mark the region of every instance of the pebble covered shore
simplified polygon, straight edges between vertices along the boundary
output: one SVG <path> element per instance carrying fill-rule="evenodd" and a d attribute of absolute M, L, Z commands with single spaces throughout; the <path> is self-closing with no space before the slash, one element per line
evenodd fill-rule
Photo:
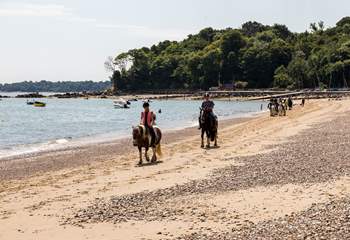
<path fill-rule="evenodd" d="M 82 209 L 68 219 L 64 219 L 63 223 L 81 226 L 88 223 L 105 222 L 117 223 L 132 221 L 159 221 L 183 219 L 190 215 L 190 222 L 206 222 L 209 218 L 225 226 L 228 231 L 220 232 L 209 229 L 200 230 L 174 239 L 331 239 L 350 239 L 350 196 L 322 204 L 314 204 L 310 209 L 280 218 L 255 223 L 248 221 L 238 227 L 235 223 L 236 213 L 227 211 L 219 206 L 211 212 L 210 216 L 196 203 L 196 199 L 200 199 L 204 196 L 214 196 L 224 193 L 264 186 L 272 186 L 290 184 L 301 184 L 306 185 L 331 181 L 350 174 L 350 120 L 349 113 L 332 121 L 315 125 L 294 137 L 288 142 L 277 146 L 270 146 L 275 149 L 268 153 L 245 157 L 235 158 L 241 165 L 235 165 L 215 170 L 207 179 L 192 181 L 188 183 L 154 191 L 114 197 L 110 199 L 98 199 L 88 208 Z M 172 237 L 167 235 L 167 239 Z"/>

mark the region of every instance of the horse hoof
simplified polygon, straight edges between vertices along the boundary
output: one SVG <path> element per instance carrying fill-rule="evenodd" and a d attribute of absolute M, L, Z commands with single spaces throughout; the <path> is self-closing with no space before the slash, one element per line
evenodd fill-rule
<path fill-rule="evenodd" d="M 149 162 L 150 162 L 150 160 L 147 156 L 146 161 Z"/>
<path fill-rule="evenodd" d="M 206 145 L 206 148 L 210 148 L 210 145 Z"/>
<path fill-rule="evenodd" d="M 204 148 L 204 145 L 202 143 L 201 148 Z"/>
<path fill-rule="evenodd" d="M 139 161 L 138 164 L 140 167 L 142 165 L 142 161 Z"/>
<path fill-rule="evenodd" d="M 153 163 L 157 161 L 157 158 L 156 157 L 152 157 L 151 163 L 152 162 Z"/>

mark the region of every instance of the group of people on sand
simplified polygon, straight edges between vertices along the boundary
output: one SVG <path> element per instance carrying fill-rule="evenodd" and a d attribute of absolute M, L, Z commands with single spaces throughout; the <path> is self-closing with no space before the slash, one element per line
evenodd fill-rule
<path fill-rule="evenodd" d="M 293 105 L 293 101 L 291 97 L 287 98 L 289 99 L 275 98 L 270 99 L 270 101 L 268 105 L 268 109 L 270 110 L 270 116 L 286 116 L 286 113 L 287 109 L 292 110 Z"/>
<path fill-rule="evenodd" d="M 293 99 L 290 97 L 286 98 L 288 99 L 280 98 L 271 98 L 269 104 L 268 103 L 268 108 L 270 111 L 270 116 L 274 117 L 275 116 L 286 116 L 286 115 L 287 110 L 292 110 L 293 108 Z M 303 97 L 301 100 L 301 106 L 304 106 L 305 104 L 305 100 Z"/>

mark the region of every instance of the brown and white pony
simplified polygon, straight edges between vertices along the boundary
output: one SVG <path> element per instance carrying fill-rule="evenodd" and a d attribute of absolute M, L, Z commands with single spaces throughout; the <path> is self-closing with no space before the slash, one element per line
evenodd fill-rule
<path fill-rule="evenodd" d="M 150 161 L 153 163 L 157 161 L 157 155 L 160 156 L 162 155 L 161 148 L 161 144 L 160 144 L 162 137 L 162 133 L 160 129 L 156 126 L 153 126 L 156 137 L 154 147 L 150 146 L 151 142 L 151 136 L 143 125 L 140 125 L 136 127 L 132 127 L 133 145 L 137 147 L 138 147 L 139 153 L 139 165 L 142 165 L 142 148 L 145 148 L 145 160 L 149 162 L 150 160 L 147 153 L 150 147 L 151 149 L 152 147 L 153 155 Z"/>

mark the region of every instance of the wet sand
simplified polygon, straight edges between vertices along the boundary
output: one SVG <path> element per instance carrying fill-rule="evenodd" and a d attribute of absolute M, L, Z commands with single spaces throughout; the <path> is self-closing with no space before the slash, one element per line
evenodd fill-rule
<path fill-rule="evenodd" d="M 65 164 L 56 168 L 56 157 L 52 156 L 51 166 L 43 168 L 40 175 L 32 176 L 28 173 L 25 178 L 10 177 L 0 182 L 0 239 L 200 239 L 306 239 L 323 238 L 348 239 L 350 181 L 349 148 L 350 100 L 338 101 L 321 101 L 308 102 L 304 108 L 297 106 L 284 117 L 271 118 L 266 114 L 233 123 L 229 122 L 220 128 L 219 148 L 201 149 L 198 131 L 194 128 L 180 131 L 169 134 L 163 148 L 164 156 L 157 165 L 135 166 L 138 154 L 130 148 L 115 152 L 114 146 L 94 146 L 75 155 L 71 153 L 58 153 Z M 31 160 L 19 159 L 23 166 L 30 166 Z M 80 156 L 79 164 L 71 163 L 75 156 Z M 98 147 L 102 153 L 95 152 Z"/>
<path fill-rule="evenodd" d="M 9 180 L 17 180 L 35 176 L 39 176 L 44 173 L 77 167 L 100 162 L 111 160 L 118 155 L 128 154 L 138 150 L 132 145 L 132 141 L 131 137 L 119 139 L 114 141 L 109 141 L 96 144 L 87 144 L 76 147 L 44 152 L 36 153 L 20 156 L 5 158 L 0 159 L 0 181 Z M 191 127 L 179 130 L 166 131 L 164 134 L 162 143 L 166 144 L 175 142 L 185 138 L 199 136 L 200 132 L 196 127 Z M 226 120 L 220 121 L 220 127 L 224 127 L 228 126 L 249 120 L 251 118 L 235 118 Z"/>

